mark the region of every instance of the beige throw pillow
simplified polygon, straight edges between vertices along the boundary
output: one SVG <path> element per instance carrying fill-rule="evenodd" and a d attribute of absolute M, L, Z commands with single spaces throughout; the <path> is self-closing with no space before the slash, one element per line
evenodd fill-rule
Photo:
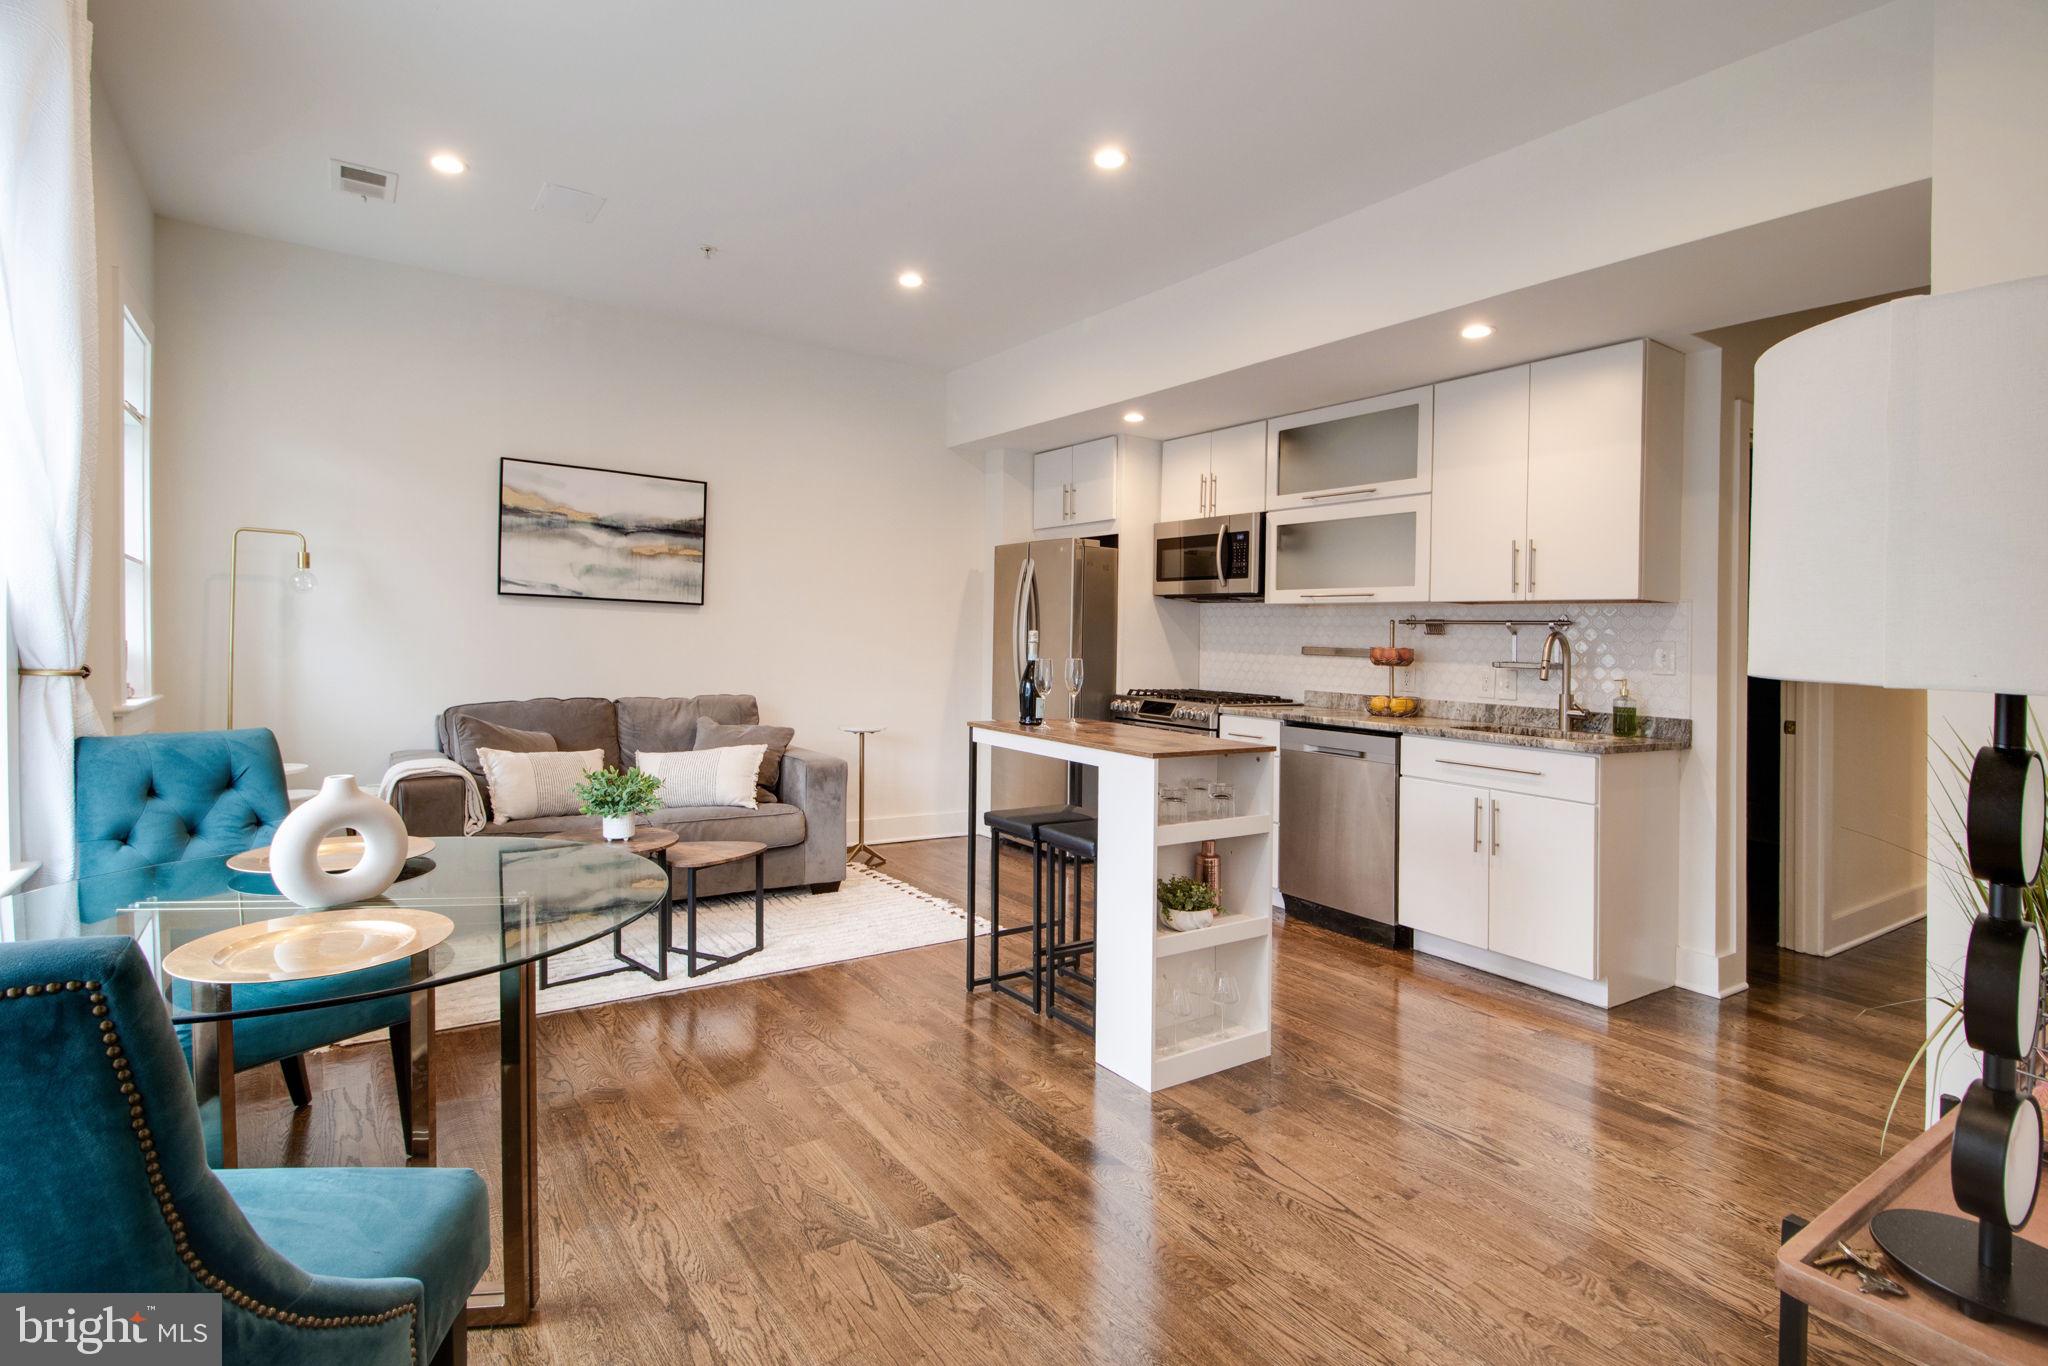
<path fill-rule="evenodd" d="M 603 766 L 604 758 L 602 749 L 559 752 L 516 752 L 484 747 L 476 751 L 488 786 L 493 817 L 500 822 L 578 814 L 582 804 L 573 790 L 585 773 Z"/>
<path fill-rule="evenodd" d="M 635 765 L 662 781 L 661 800 L 663 807 L 757 807 L 756 782 L 765 747 L 757 744 L 663 753 L 639 753 Z"/>

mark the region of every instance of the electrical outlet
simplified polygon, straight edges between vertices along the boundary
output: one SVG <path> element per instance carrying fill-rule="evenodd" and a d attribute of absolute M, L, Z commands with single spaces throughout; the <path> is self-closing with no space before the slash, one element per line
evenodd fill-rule
<path fill-rule="evenodd" d="M 1675 645 L 1669 642 L 1660 642 L 1653 646 L 1652 663 L 1652 673 L 1658 675 L 1671 675 L 1675 673 Z"/>
<path fill-rule="evenodd" d="M 1514 700 L 1517 695 L 1517 670 L 1493 670 L 1495 677 L 1495 696 L 1497 700 Z"/>
<path fill-rule="evenodd" d="M 1476 691 L 1480 697 L 1489 698 L 1494 697 L 1495 687 L 1494 675 L 1500 671 L 1489 668 L 1481 670 L 1477 682 Z"/>

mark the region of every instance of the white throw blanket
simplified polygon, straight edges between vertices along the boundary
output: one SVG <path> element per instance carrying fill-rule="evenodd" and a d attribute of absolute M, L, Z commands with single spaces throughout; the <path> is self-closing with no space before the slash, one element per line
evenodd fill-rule
<path fill-rule="evenodd" d="M 464 783 L 464 836 L 479 834 L 486 824 L 483 798 L 475 775 L 444 754 L 402 760 L 392 764 L 380 780 L 379 797 L 387 803 L 393 802 L 398 782 L 410 777 L 441 774 L 460 777 Z"/>

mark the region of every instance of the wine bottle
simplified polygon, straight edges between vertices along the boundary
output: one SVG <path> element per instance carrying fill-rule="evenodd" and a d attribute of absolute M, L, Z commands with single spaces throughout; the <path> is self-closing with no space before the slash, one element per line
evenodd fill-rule
<path fill-rule="evenodd" d="M 1030 630 L 1027 635 L 1026 656 L 1022 666 L 1019 697 L 1019 721 L 1023 726 L 1036 726 L 1043 723 L 1041 700 L 1036 679 L 1039 636 L 1038 630 Z"/>

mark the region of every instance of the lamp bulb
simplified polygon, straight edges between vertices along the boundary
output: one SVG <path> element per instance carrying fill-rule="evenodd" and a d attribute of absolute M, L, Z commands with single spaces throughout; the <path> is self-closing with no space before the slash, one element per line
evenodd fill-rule
<path fill-rule="evenodd" d="M 309 592 L 317 585 L 316 575 L 309 569 L 300 569 L 293 574 L 290 581 L 292 588 L 299 592 Z"/>

